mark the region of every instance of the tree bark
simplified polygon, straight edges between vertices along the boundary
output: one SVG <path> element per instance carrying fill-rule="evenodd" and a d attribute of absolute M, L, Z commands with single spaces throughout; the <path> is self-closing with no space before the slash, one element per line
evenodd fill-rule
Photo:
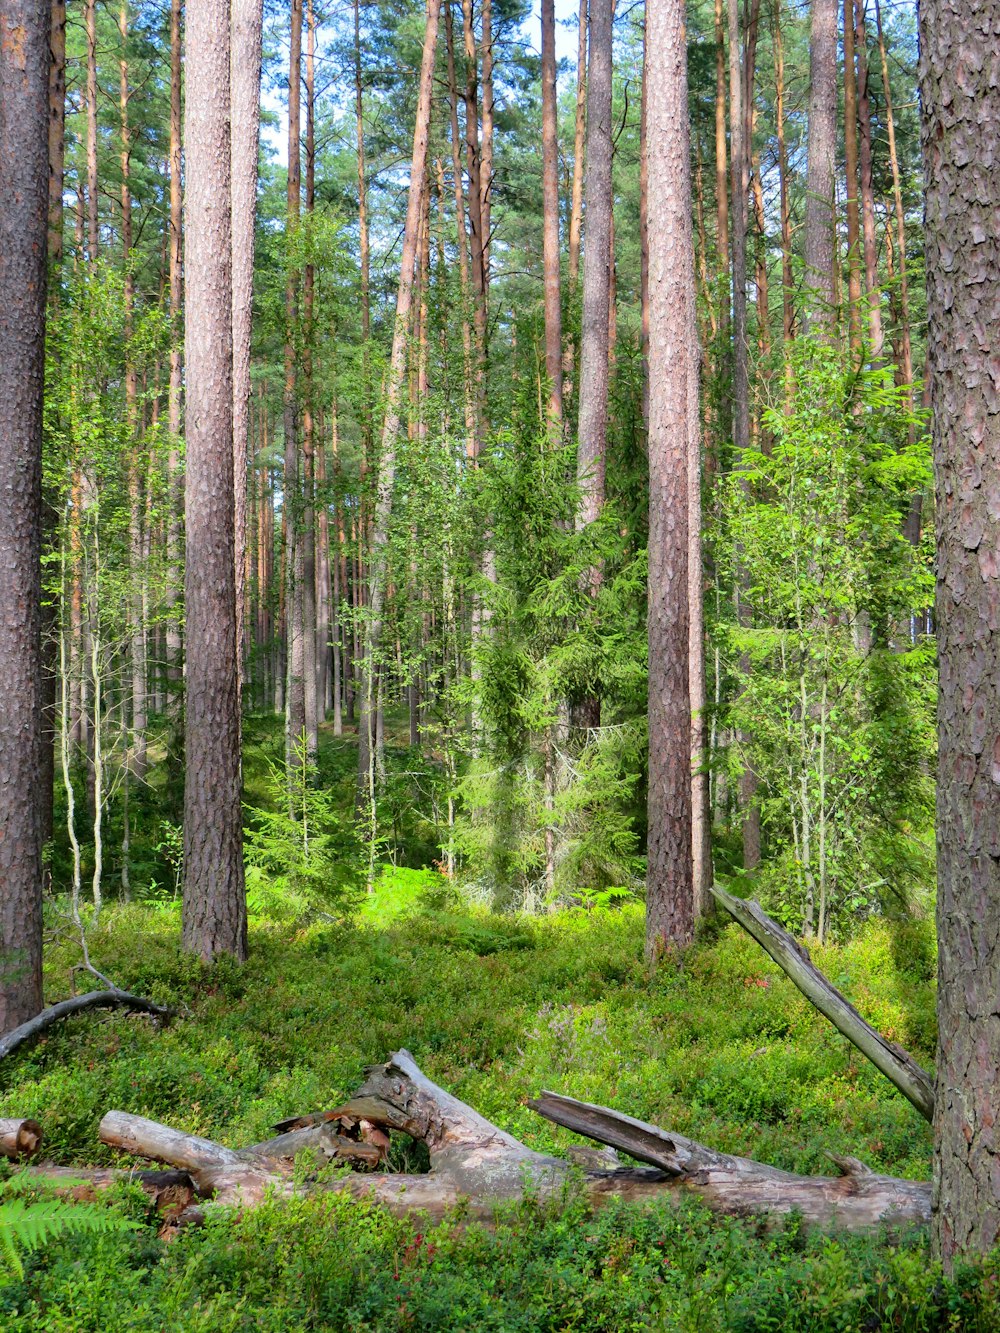
<path fill-rule="evenodd" d="M 283 510 L 285 533 L 285 622 L 286 630 L 285 751 L 286 767 L 290 772 L 306 729 L 305 666 L 303 615 L 303 548 L 301 526 L 303 520 L 298 437 L 300 421 L 295 337 L 298 324 L 300 275 L 294 252 L 300 220 L 301 200 L 300 120 L 301 116 L 301 60 L 303 0 L 292 0 L 290 15 L 290 46 L 288 88 L 288 151 L 286 229 L 286 271 L 283 415 L 284 437 L 284 473 Z"/>
<path fill-rule="evenodd" d="M 248 655 L 248 606 L 247 479 L 250 456 L 250 377 L 255 229 L 258 162 L 262 36 L 262 0 L 231 0 L 231 142 L 233 369 L 233 429 L 234 525 L 237 634 L 241 663 L 240 678 L 244 680 Z"/>
<path fill-rule="evenodd" d="M 354 0 L 353 8 L 354 28 L 354 57 L 358 198 L 360 275 L 362 357 L 363 378 L 362 382 L 363 396 L 362 431 L 363 461 L 362 466 L 366 469 L 370 462 L 373 440 L 373 419 L 370 331 L 370 253 L 367 208 L 367 184 L 364 127 L 360 24 L 360 0 Z"/>
<path fill-rule="evenodd" d="M 572 190 L 568 245 L 568 273 L 570 301 L 575 297 L 578 281 L 583 203 L 587 84 L 588 0 L 580 0 L 578 27 L 578 49 Z"/>
<path fill-rule="evenodd" d="M 182 171 L 181 160 L 182 112 L 182 0 L 171 0 L 170 37 L 171 64 L 169 154 L 169 316 L 171 333 L 168 402 L 167 586 L 166 657 L 167 680 L 177 687 L 181 677 L 181 640 L 177 599 L 183 576 L 181 562 L 183 483 L 180 448 L 183 382 L 182 369 L 182 311 L 183 289 L 182 256 Z"/>
<path fill-rule="evenodd" d="M 937 534 L 936 618 L 939 658 L 937 830 L 938 1028 L 934 1171 L 934 1240 L 947 1265 L 961 1254 L 987 1254 L 1000 1237 L 1000 1135 L 997 1128 L 996 1081 L 1000 1058 L 1000 1028 L 996 981 L 1000 968 L 1000 704 L 995 685 L 1000 669 L 1000 563 L 996 554 L 995 519 L 1000 488 L 1000 405 L 997 394 L 994 331 L 1000 322 L 1000 185 L 994 165 L 1000 157 L 1000 89 L 995 74 L 996 33 L 1000 30 L 1000 0 L 924 0 L 920 8 L 922 132 L 926 182 L 926 261 Z"/>
<path fill-rule="evenodd" d="M 40 1149 L 43 1137 L 42 1127 L 35 1121 L 30 1119 L 9 1119 L 0 1119 L 0 1155 L 12 1160 L 17 1160 L 35 1155 Z"/>
<path fill-rule="evenodd" d="M 468 242 L 466 227 L 466 214 L 462 176 L 458 113 L 458 93 L 455 65 L 452 15 L 451 4 L 445 4 L 446 51 L 449 88 L 450 132 L 452 155 L 453 183 L 456 214 L 456 232 L 459 266 L 461 309 L 461 327 L 463 350 L 463 400 L 466 435 L 466 455 L 470 460 L 476 457 L 478 435 L 477 420 L 477 406 L 472 347 L 472 334 L 469 321 L 470 297 Z"/>
<path fill-rule="evenodd" d="M 547 410 L 547 421 L 554 440 L 560 441 L 562 431 L 562 342 L 560 277 L 557 106 L 554 0 L 541 0 L 543 229 L 543 251 L 546 371 L 549 394 Z"/>
<path fill-rule="evenodd" d="M 838 0 L 813 0 L 810 39 L 810 87 L 808 113 L 807 192 L 805 227 L 805 277 L 809 292 L 807 312 L 816 326 L 832 332 L 834 321 L 834 247 L 833 243 L 835 160 L 837 137 L 837 56 Z"/>
<path fill-rule="evenodd" d="M 583 307 L 581 337 L 577 472 L 580 501 L 578 527 L 584 529 L 598 517 L 604 504 L 609 373 L 609 294 L 610 286 L 612 187 L 612 45 L 614 0 L 590 0 L 590 48 L 587 85 L 587 163 L 585 188 L 586 236 L 583 270 Z"/>
<path fill-rule="evenodd" d="M 41 627 L 42 425 L 45 354 L 46 250 L 48 215 L 48 112 L 50 7 L 47 0 L 8 0 L 0 16 L 0 568 L 0 834 L 0 1034 L 38 1013 L 42 1002 L 42 852 L 37 791 L 41 771 L 42 683 Z"/>
<path fill-rule="evenodd" d="M 850 346 L 856 362 L 860 355 L 861 337 L 860 217 L 858 199 L 858 82 L 855 57 L 855 33 L 854 0 L 843 0 L 845 169 L 848 267 L 848 319 Z"/>
<path fill-rule="evenodd" d="M 875 217 L 872 148 L 872 123 L 868 81 L 867 40 L 864 12 L 864 0 L 854 0 L 855 25 L 855 46 L 857 66 L 857 104 L 860 135 L 859 161 L 862 211 L 865 284 L 868 302 L 870 357 L 875 366 L 883 359 L 884 339 L 881 312 L 881 295 L 878 277 L 876 225 Z"/>
<path fill-rule="evenodd" d="M 97 110 L 96 6 L 96 0 L 84 0 L 83 10 L 86 56 L 86 152 L 88 261 L 91 266 L 96 264 L 99 241 L 98 212 Z"/>
<path fill-rule="evenodd" d="M 692 860 L 692 823 L 689 558 L 690 451 L 698 433 L 697 351 L 684 10 L 681 0 L 650 0 L 647 12 L 647 117 L 650 351 L 649 486 L 649 767 L 646 955 L 653 961 L 666 948 L 690 944 L 696 910 Z"/>
<path fill-rule="evenodd" d="M 214 0 L 187 0 L 186 137 L 187 290 L 185 328 L 187 406 L 185 595 L 187 634 L 185 746 L 183 944 L 206 962 L 225 952 L 243 961 L 248 951 L 242 839 L 239 659 L 236 626 L 233 490 L 232 246 L 229 190 L 218 185 L 230 181 L 230 27 L 228 6 L 221 18 Z"/>

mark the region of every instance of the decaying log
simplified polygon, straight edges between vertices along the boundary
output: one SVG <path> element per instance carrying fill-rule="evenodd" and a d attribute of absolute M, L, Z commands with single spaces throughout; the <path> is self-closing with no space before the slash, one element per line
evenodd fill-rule
<path fill-rule="evenodd" d="M 748 1159 L 718 1152 L 689 1139 L 609 1109 L 545 1091 L 530 1107 L 548 1120 L 659 1168 L 718 1212 L 740 1215 L 756 1213 L 783 1215 L 797 1210 L 806 1222 L 823 1227 L 835 1225 L 862 1231 L 885 1221 L 928 1222 L 930 1217 L 930 1184 L 877 1175 L 854 1158 L 833 1158 L 843 1174 L 836 1178 L 798 1175 Z"/>
<path fill-rule="evenodd" d="M 92 992 L 65 1000 L 51 1006 L 0 1038 L 0 1060 L 21 1046 L 61 1020 L 87 1010 L 97 1008 L 126 1008 L 133 1011 L 146 1013 L 163 1020 L 172 1016 L 173 1011 L 143 998 L 117 989 L 111 989 Z"/>
<path fill-rule="evenodd" d="M 901 1047 L 887 1039 L 867 1023 L 849 1002 L 812 963 L 808 951 L 765 913 L 757 902 L 738 899 L 714 883 L 710 888 L 714 896 L 763 948 L 813 1005 L 863 1054 L 882 1072 L 929 1122 L 933 1119 L 934 1087 L 932 1077 Z"/>
<path fill-rule="evenodd" d="M 372 1070 L 355 1096 L 336 1111 L 293 1119 L 301 1127 L 241 1152 L 120 1112 L 109 1112 L 100 1125 L 102 1141 L 188 1170 L 202 1197 L 223 1205 L 252 1206 L 268 1195 L 287 1196 L 309 1189 L 345 1191 L 372 1200 L 397 1213 L 424 1212 L 437 1219 L 460 1203 L 470 1216 L 491 1219 L 496 1204 L 522 1198 L 526 1190 L 541 1198 L 558 1197 L 572 1177 L 573 1167 L 563 1159 L 536 1153 L 428 1079 L 403 1049 Z M 853 1159 L 842 1159 L 840 1178 L 798 1176 L 757 1162 L 724 1154 L 620 1113 L 546 1092 L 532 1107 L 548 1119 L 648 1164 L 647 1168 L 598 1168 L 592 1153 L 581 1184 L 595 1205 L 613 1196 L 640 1203 L 692 1194 L 723 1213 L 784 1215 L 796 1209 L 810 1223 L 864 1230 L 886 1221 L 925 1222 L 929 1219 L 930 1186 L 874 1174 Z M 322 1147 L 322 1136 L 341 1138 L 335 1127 L 363 1119 L 386 1130 L 399 1130 L 427 1144 L 432 1169 L 426 1174 L 348 1173 L 322 1184 L 294 1181 L 288 1155 L 299 1147 Z"/>
<path fill-rule="evenodd" d="M 41 1164 L 26 1169 L 30 1178 L 51 1187 L 58 1197 L 66 1197 L 78 1202 L 91 1202 L 98 1195 L 120 1181 L 126 1181 L 140 1186 L 166 1223 L 172 1224 L 197 1201 L 198 1193 L 188 1172 L 180 1170 L 149 1170 L 110 1168 L 78 1168 Z"/>
<path fill-rule="evenodd" d="M 43 1134 L 41 1126 L 33 1119 L 0 1119 L 0 1154 L 10 1159 L 30 1158 L 37 1153 L 41 1145 Z"/>

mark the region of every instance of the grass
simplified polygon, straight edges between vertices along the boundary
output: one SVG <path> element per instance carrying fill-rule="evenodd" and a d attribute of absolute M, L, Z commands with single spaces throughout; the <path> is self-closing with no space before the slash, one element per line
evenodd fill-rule
<path fill-rule="evenodd" d="M 667 964 L 651 980 L 642 963 L 642 916 L 636 907 L 515 920 L 466 909 L 434 873 L 390 869 L 353 924 L 252 921 L 250 963 L 206 968 L 180 953 L 177 905 L 111 908 L 90 944 L 97 965 L 126 987 L 177 1007 L 182 1015 L 165 1031 L 126 1015 L 90 1015 L 64 1024 L 0 1069 L 0 1115 L 33 1115 L 46 1127 L 48 1155 L 61 1163 L 111 1163 L 117 1155 L 97 1142 L 97 1122 L 111 1108 L 137 1112 L 236 1147 L 263 1138 L 279 1117 L 337 1104 L 360 1083 L 365 1067 L 405 1044 L 429 1075 L 536 1149 L 563 1152 L 574 1137 L 539 1119 L 525 1104 L 542 1086 L 613 1106 L 718 1147 L 799 1171 L 829 1171 L 828 1152 L 857 1155 L 879 1170 L 920 1179 L 929 1176 L 931 1133 L 909 1105 L 825 1023 L 740 930 L 716 924 L 680 968 Z M 270 1205 L 241 1219 L 232 1213 L 165 1246 L 150 1224 L 140 1236 L 67 1237 L 29 1258 L 25 1277 L 0 1293 L 0 1325 L 5 1329 L 425 1329 L 784 1328 L 793 1309 L 802 1328 L 997 1328 L 1000 1316 L 991 1280 L 978 1271 L 947 1284 L 928 1261 L 926 1237 L 830 1238 L 712 1218 L 697 1207 L 613 1208 L 594 1219 L 571 1194 L 559 1210 L 526 1205 L 505 1215 L 493 1233 L 452 1220 L 429 1231 L 339 1199 Z M 817 951 L 817 960 L 874 1023 L 929 1063 L 933 1044 L 933 940 L 929 924 L 872 923 L 848 946 Z M 47 955 L 46 998 L 64 995 L 74 951 L 65 943 Z"/>

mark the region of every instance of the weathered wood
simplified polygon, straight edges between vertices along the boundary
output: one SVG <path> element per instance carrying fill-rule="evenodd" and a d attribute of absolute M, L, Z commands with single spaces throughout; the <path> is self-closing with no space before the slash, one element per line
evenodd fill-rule
<path fill-rule="evenodd" d="M 12 1160 L 34 1156 L 40 1148 L 43 1136 L 42 1128 L 36 1121 L 29 1119 L 18 1119 L 0 1119 L 0 1154 Z"/>
<path fill-rule="evenodd" d="M 124 1008 L 149 1014 L 164 1020 L 172 1016 L 172 1010 L 155 1004 L 148 1000 L 116 989 L 91 992 L 62 1001 L 46 1009 L 0 1038 L 0 1060 L 25 1043 L 39 1035 L 57 1022 L 81 1012 L 96 1008 Z"/>
<path fill-rule="evenodd" d="M 338 1131 L 339 1119 L 330 1120 L 288 1131 L 242 1151 L 241 1155 L 247 1159 L 292 1160 L 304 1149 L 315 1150 L 328 1160 L 346 1162 L 369 1168 L 377 1167 L 384 1157 L 379 1147 L 350 1138 Z"/>
<path fill-rule="evenodd" d="M 679 1135 L 612 1110 L 544 1091 L 539 1099 L 529 1103 L 536 1112 L 559 1125 L 620 1150 L 665 1172 L 675 1183 L 687 1187 L 713 1209 L 736 1216 L 760 1212 L 777 1216 L 799 1211 L 806 1222 L 820 1226 L 840 1225 L 852 1230 L 866 1230 L 888 1221 L 927 1223 L 930 1217 L 930 1184 L 877 1175 L 854 1158 L 836 1159 L 843 1173 L 839 1178 L 801 1176 L 752 1160 L 718 1152 Z"/>
<path fill-rule="evenodd" d="M 245 1158 L 238 1152 L 196 1135 L 188 1134 L 142 1117 L 113 1109 L 103 1117 L 98 1129 L 101 1142 L 134 1155 L 161 1162 L 194 1173 L 209 1169 L 244 1166 Z"/>
<path fill-rule="evenodd" d="M 762 947 L 813 1005 L 859 1050 L 881 1071 L 929 1122 L 933 1116 L 934 1092 L 933 1078 L 904 1049 L 887 1039 L 864 1020 L 849 1002 L 812 963 L 808 951 L 765 913 L 757 902 L 739 899 L 717 885 L 712 885 L 712 894 Z"/>
<path fill-rule="evenodd" d="M 536 1153 L 428 1079 L 405 1049 L 372 1070 L 355 1096 L 335 1111 L 295 1119 L 313 1122 L 240 1152 L 123 1112 L 109 1112 L 101 1124 L 101 1141 L 187 1169 L 207 1206 L 253 1206 L 268 1196 L 289 1197 L 311 1190 L 339 1191 L 380 1204 L 396 1214 L 423 1212 L 436 1219 L 461 1203 L 469 1216 L 490 1220 L 497 1204 L 522 1198 L 526 1189 L 539 1198 L 558 1198 L 573 1172 L 566 1160 Z M 591 1151 L 581 1184 L 595 1207 L 613 1196 L 640 1203 L 695 1194 L 721 1213 L 784 1215 L 796 1209 L 810 1223 L 864 1230 L 888 1221 L 927 1222 L 930 1212 L 930 1186 L 877 1175 L 852 1158 L 839 1159 L 841 1178 L 797 1176 L 774 1167 L 722 1153 L 617 1112 L 545 1092 L 532 1108 L 552 1121 L 650 1164 L 657 1170 L 609 1167 Z M 378 1147 L 344 1137 L 337 1128 L 363 1118 L 375 1126 L 399 1130 L 427 1144 L 432 1167 L 428 1174 L 351 1173 L 324 1183 L 294 1181 L 288 1160 L 303 1147 L 318 1148 L 330 1157 L 378 1155 Z M 183 1220 L 198 1220 L 202 1211 L 188 1209 Z"/>

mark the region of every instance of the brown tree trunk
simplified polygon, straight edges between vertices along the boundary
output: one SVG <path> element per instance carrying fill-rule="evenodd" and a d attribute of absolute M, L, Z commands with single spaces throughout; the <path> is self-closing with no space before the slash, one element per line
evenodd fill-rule
<path fill-rule="evenodd" d="M 716 68 L 715 121 L 716 210 L 717 298 L 719 309 L 719 328 L 724 331 L 728 329 L 730 310 L 729 221 L 729 197 L 726 121 L 727 92 L 725 30 L 725 0 L 715 0 L 715 46 Z"/>
<path fill-rule="evenodd" d="M 475 458 L 478 433 L 476 418 L 476 393 L 474 379 L 472 348 L 472 335 L 469 320 L 470 299 L 468 245 L 466 229 L 466 215 L 463 189 L 458 114 L 458 95 L 454 55 L 454 46 L 451 4 L 445 3 L 446 52 L 449 87 L 450 131 L 452 155 L 453 183 L 456 213 L 456 229 L 459 264 L 461 307 L 461 328 L 463 348 L 463 399 L 466 434 L 466 453 L 468 458 Z"/>
<path fill-rule="evenodd" d="M 169 436 L 167 518 L 166 655 L 167 679 L 177 687 L 181 677 L 181 644 L 177 602 L 183 576 L 181 566 L 181 519 L 183 507 L 183 484 L 179 448 L 182 424 L 182 288 L 182 236 L 181 99 L 182 61 L 181 26 L 182 0 L 171 0 L 170 37 L 171 63 L 169 148 L 170 206 L 169 229 L 169 315 L 171 332 L 168 404 L 168 432 Z"/>
<path fill-rule="evenodd" d="M 468 200 L 474 319 L 476 337 L 477 455 L 480 446 L 484 415 L 485 365 L 487 338 L 487 286 L 484 223 L 482 209 L 482 178 L 479 136 L 478 83 L 477 55 L 473 24 L 473 0 L 462 0 L 464 45 L 466 61 L 466 164 L 469 181 Z"/>
<path fill-rule="evenodd" d="M 837 60 L 838 0 L 813 0 L 811 15 L 810 50 L 810 85 L 808 114 L 807 193 L 805 227 L 805 279 L 810 292 L 808 314 L 816 325 L 832 332 L 834 317 L 834 194 L 837 135 Z"/>
<path fill-rule="evenodd" d="M 553 438 L 558 441 L 562 432 L 562 349 L 559 228 L 557 102 L 554 0 L 541 0 L 543 229 L 543 251 L 546 371 L 549 389 L 547 417 Z"/>
<path fill-rule="evenodd" d="M 218 185 L 230 181 L 230 27 L 228 6 L 221 16 L 214 0 L 187 0 L 186 196 L 187 216 L 185 340 L 187 402 L 185 599 L 187 635 L 185 753 L 183 944 L 206 962 L 226 952 L 242 961 L 248 952 L 242 840 L 239 654 L 236 631 L 233 489 L 232 248 L 229 190 Z"/>
<path fill-rule="evenodd" d="M 864 13 L 864 0 L 854 0 L 855 25 L 855 45 L 857 65 L 857 104 L 860 135 L 860 149 L 859 156 L 862 210 L 865 283 L 868 300 L 870 355 L 872 362 L 877 365 L 883 360 L 884 340 L 881 312 L 881 296 L 877 265 L 877 245 L 874 194 L 872 148 L 872 124 L 868 82 L 867 41 Z"/>
<path fill-rule="evenodd" d="M 730 139 L 730 162 L 732 210 L 733 410 L 734 444 L 738 458 L 750 447 L 749 348 L 747 333 L 746 296 L 746 247 L 748 172 L 744 86 L 744 63 L 742 58 L 738 0 L 728 0 Z"/>
<path fill-rule="evenodd" d="M 247 480 L 250 457 L 250 375 L 255 227 L 260 113 L 260 90 L 262 39 L 262 0 L 231 0 L 232 47 L 231 51 L 232 255 L 233 357 L 233 445 L 235 568 L 237 608 L 237 641 L 240 647 L 241 681 L 246 678 L 249 643 L 248 604 L 249 563 L 247 537 Z"/>
<path fill-rule="evenodd" d="M 354 26 L 354 58 L 359 232 L 361 318 L 363 389 L 363 460 L 366 469 L 371 456 L 373 440 L 373 418 L 370 331 L 370 253 L 367 211 L 367 186 L 364 129 L 360 26 L 360 0 L 354 0 L 353 8 Z"/>
<path fill-rule="evenodd" d="M 580 502 L 578 526 L 584 528 L 597 518 L 604 504 L 609 373 L 609 311 L 612 193 L 612 32 L 614 0 L 590 0 L 590 47 L 587 86 L 586 242 L 584 256 L 577 467 Z"/>
<path fill-rule="evenodd" d="M 286 664 L 285 710 L 286 718 L 285 745 L 286 766 L 290 769 L 306 728 L 305 701 L 305 664 L 303 618 L 303 546 L 300 528 L 303 520 L 298 441 L 299 423 L 298 383 L 295 334 L 299 318 L 299 296 L 300 276 L 293 251 L 300 222 L 301 190 L 300 133 L 303 0 L 292 0 L 290 16 L 290 47 L 288 89 L 288 158 L 286 228 L 286 275 L 283 420 L 284 424 L 284 446 L 285 582 Z"/>
<path fill-rule="evenodd" d="M 781 229 L 783 326 L 783 338 L 786 348 L 794 336 L 794 290 L 792 268 L 792 242 L 791 213 L 788 178 L 788 160 L 785 133 L 785 109 L 784 52 L 781 19 L 781 0 L 775 0 L 772 32 L 775 66 L 776 94 L 776 133 L 778 153 L 779 187 L 779 205 Z"/>
<path fill-rule="evenodd" d="M 96 263 L 99 242 L 98 225 L 97 105 L 96 12 L 96 0 L 84 0 L 83 12 L 86 55 L 86 148 L 88 260 L 91 265 Z"/>
<path fill-rule="evenodd" d="M 570 299 L 574 298 L 579 278 L 579 268 L 584 181 L 587 84 L 588 0 L 580 0 L 578 27 L 578 48 L 572 189 L 568 245 L 568 271 Z"/>
<path fill-rule="evenodd" d="M 850 347 L 855 360 L 860 356 L 861 336 L 860 218 L 858 200 L 858 83 L 855 66 L 854 0 L 844 0 L 843 13 L 845 153 L 848 269 L 848 316 Z"/>
<path fill-rule="evenodd" d="M 926 260 L 933 437 L 937 500 L 937 626 L 939 665 L 937 828 L 938 1034 L 936 1070 L 933 1224 L 935 1246 L 949 1267 L 959 1254 L 986 1255 L 1000 1238 L 1000 1135 L 997 1117 L 997 1070 L 1000 1065 L 1000 1020 L 997 1013 L 997 978 L 1000 968 L 1000 699 L 994 686 L 1000 670 L 1000 574 L 994 535 L 996 498 L 1000 493 L 1000 432 L 991 331 L 1000 323 L 1000 178 L 984 166 L 1000 154 L 1000 89 L 995 76 L 996 33 L 1000 30 L 1000 0 L 923 0 L 920 9 L 922 131 L 926 181 Z"/>
<path fill-rule="evenodd" d="M 304 388 L 304 400 L 302 417 L 303 473 L 302 556 L 301 568 L 303 682 L 306 752 L 314 760 L 318 746 L 317 644 L 316 633 L 316 540 L 314 492 L 315 488 L 315 394 L 313 365 L 315 286 L 314 266 L 307 261 L 303 276 L 303 318 L 302 361 Z M 315 200 L 315 21 L 312 0 L 306 0 L 307 38 L 305 86 L 306 96 L 306 161 L 305 206 L 308 228 L 312 226 Z"/>
<path fill-rule="evenodd" d="M 48 206 L 48 116 L 50 7 L 46 0 L 6 0 L 0 19 L 0 393 L 0 663 L 0 1034 L 10 1031 L 42 1009 L 42 863 L 37 790 L 40 778 L 42 706 L 41 687 L 41 475 Z"/>
<path fill-rule="evenodd" d="M 482 39 L 482 141 L 480 178 L 483 243 L 484 290 L 488 299 L 490 279 L 491 228 L 491 211 L 493 176 L 494 104 L 493 82 L 492 19 L 491 0 L 482 0 L 481 9 Z"/>
<path fill-rule="evenodd" d="M 647 117 L 650 347 L 649 494 L 649 766 L 646 954 L 653 962 L 666 948 L 687 946 L 693 938 L 696 905 L 692 861 L 692 821 L 690 655 L 689 515 L 692 442 L 698 439 L 697 346 L 684 7 L 681 0 L 649 0 L 647 11 Z"/>
<path fill-rule="evenodd" d="M 906 248 L 905 213 L 903 203 L 899 163 L 896 143 L 894 114 L 886 48 L 882 26 L 879 0 L 874 0 L 883 86 L 884 107 L 893 185 L 894 209 L 899 272 L 899 298 L 900 310 L 899 333 L 900 352 L 898 368 L 899 382 L 906 386 L 908 407 L 913 408 L 913 371 Z"/>

